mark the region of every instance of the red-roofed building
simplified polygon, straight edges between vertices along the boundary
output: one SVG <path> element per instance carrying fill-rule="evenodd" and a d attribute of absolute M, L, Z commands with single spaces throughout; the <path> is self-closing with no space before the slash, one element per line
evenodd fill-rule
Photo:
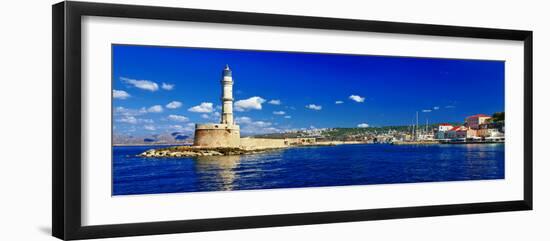
<path fill-rule="evenodd" d="M 465 120 L 466 124 L 466 128 L 467 127 L 474 129 L 478 129 L 480 124 L 484 124 L 487 120 L 491 118 L 490 116 L 483 114 L 475 114 L 477 115 L 468 116 Z"/>
<path fill-rule="evenodd" d="M 447 138 L 456 140 L 457 139 L 473 139 L 477 138 L 476 134 L 477 134 L 476 130 L 471 129 L 465 126 L 455 126 L 447 132 Z"/>
<path fill-rule="evenodd" d="M 449 130 L 452 131 L 458 131 L 462 129 L 466 129 L 466 127 L 464 126 L 456 126 L 454 127 L 453 127 Z"/>

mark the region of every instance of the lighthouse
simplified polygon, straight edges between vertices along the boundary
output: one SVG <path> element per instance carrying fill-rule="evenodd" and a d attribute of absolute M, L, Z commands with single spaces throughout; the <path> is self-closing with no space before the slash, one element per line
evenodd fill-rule
<path fill-rule="evenodd" d="M 235 124 L 233 114 L 233 86 L 232 71 L 227 64 L 222 72 L 221 83 L 221 98 L 222 110 L 220 123 L 212 123 L 196 124 L 195 127 L 194 146 L 205 147 L 240 147 L 240 126 Z"/>
<path fill-rule="evenodd" d="M 240 138 L 240 127 L 235 122 L 233 114 L 233 86 L 232 71 L 227 64 L 222 71 L 221 81 L 217 80 L 213 80 L 221 84 L 221 117 L 219 123 L 205 123 L 195 124 L 194 142 L 193 146 L 201 148 L 238 148 L 246 150 L 257 150 L 278 148 L 282 148 L 291 145 L 298 145 L 306 143 L 309 144 L 316 142 L 309 140 L 304 142 L 303 138 L 297 138 L 271 139 L 250 137 Z"/>
<path fill-rule="evenodd" d="M 232 71 L 227 64 L 222 72 L 221 87 L 222 85 L 222 98 L 221 96 L 222 105 L 221 124 L 234 125 L 233 110 L 233 86 Z"/>

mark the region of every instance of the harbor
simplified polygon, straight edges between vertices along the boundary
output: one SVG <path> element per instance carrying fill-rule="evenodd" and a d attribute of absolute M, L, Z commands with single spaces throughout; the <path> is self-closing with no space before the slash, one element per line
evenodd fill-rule
<path fill-rule="evenodd" d="M 339 56 L 310 53 L 289 53 L 216 49 L 113 46 L 113 78 L 112 133 L 112 195 L 127 195 L 339 186 L 462 181 L 503 179 L 505 171 L 505 126 L 503 101 L 499 87 L 504 66 L 502 62 L 346 55 Z M 486 81 L 467 82 L 482 79 Z"/>
<path fill-rule="evenodd" d="M 403 145 L 422 145 L 445 144 L 486 144 L 505 143 L 504 126 L 504 112 L 495 113 L 491 116 L 484 114 L 477 114 L 466 117 L 463 124 L 458 124 L 454 125 L 447 123 L 442 123 L 437 125 L 437 128 L 429 128 L 427 123 L 423 130 L 418 127 L 418 112 L 416 112 L 416 123 L 412 128 L 411 137 L 393 141 L 392 144 Z"/>

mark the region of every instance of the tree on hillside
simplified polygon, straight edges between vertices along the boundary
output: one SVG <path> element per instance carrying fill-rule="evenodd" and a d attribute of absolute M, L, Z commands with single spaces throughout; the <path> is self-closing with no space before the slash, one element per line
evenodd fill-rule
<path fill-rule="evenodd" d="M 492 118 L 495 123 L 496 122 L 504 122 L 505 118 L 505 112 L 497 112 L 492 115 Z"/>

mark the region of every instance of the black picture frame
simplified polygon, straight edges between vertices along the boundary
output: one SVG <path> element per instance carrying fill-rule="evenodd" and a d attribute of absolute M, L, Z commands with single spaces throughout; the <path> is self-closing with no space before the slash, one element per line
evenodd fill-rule
<path fill-rule="evenodd" d="M 435 216 L 528 210 L 532 210 L 533 204 L 532 173 L 533 169 L 532 150 L 532 130 L 533 104 L 532 67 L 533 35 L 532 31 L 497 29 L 406 23 L 298 16 L 161 7 L 65 1 L 52 5 L 53 40 L 52 44 L 53 80 L 53 138 L 52 173 L 53 177 L 52 212 L 52 235 L 64 240 L 176 233 L 299 225 Z M 334 30 L 343 30 L 388 33 L 492 39 L 524 41 L 524 192 L 523 199 L 507 201 L 393 208 L 271 215 L 172 221 L 89 226 L 82 226 L 81 221 L 81 127 L 81 20 L 82 16 L 95 16 L 183 21 L 306 28 Z"/>

